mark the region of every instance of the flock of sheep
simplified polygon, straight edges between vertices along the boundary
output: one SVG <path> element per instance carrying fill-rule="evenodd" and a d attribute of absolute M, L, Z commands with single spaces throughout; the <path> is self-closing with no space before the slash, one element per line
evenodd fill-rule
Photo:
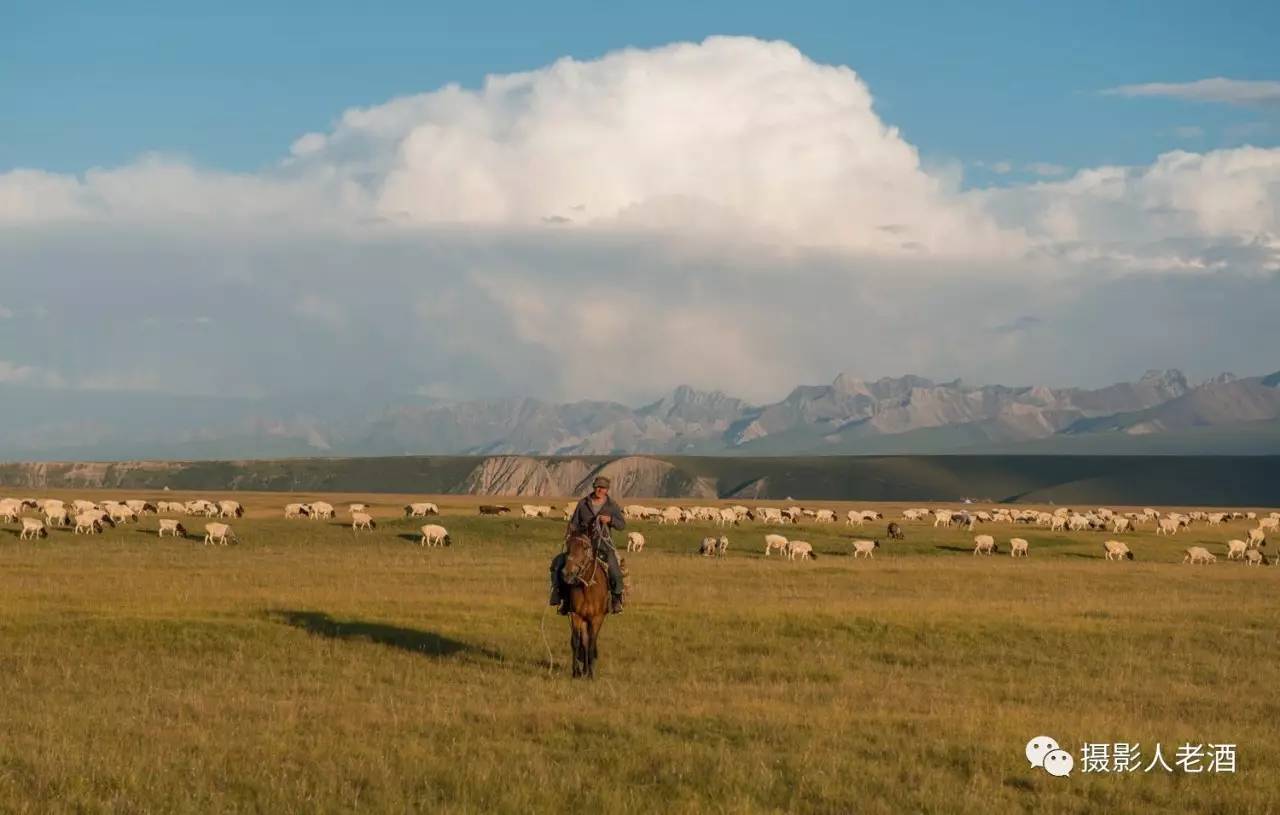
<path fill-rule="evenodd" d="M 25 541 L 46 538 L 50 528 L 60 527 L 71 528 L 74 534 L 101 534 L 105 528 L 127 523 L 136 523 L 145 515 L 173 514 L 219 519 L 244 517 L 244 507 L 239 501 L 195 499 L 186 501 L 106 500 L 101 501 L 75 500 L 69 506 L 61 499 L 28 499 L 0 498 L 0 522 L 21 523 L 19 538 Z M 335 508 L 327 502 L 320 501 L 307 504 L 291 503 L 284 506 L 285 519 L 307 518 L 332 519 L 336 514 Z M 205 533 L 204 545 L 226 545 L 239 540 L 231 526 L 220 521 L 210 521 L 204 525 Z M 364 503 L 351 503 L 348 508 L 353 531 L 373 530 L 377 524 Z M 446 528 L 436 523 L 422 526 L 420 544 L 424 546 L 451 545 L 451 539 Z M 158 518 L 157 537 L 188 537 L 188 532 L 183 523 L 174 518 Z M 405 517 L 423 517 L 440 514 L 435 503 L 415 503 L 404 506 Z M 39 517 L 29 517 L 28 512 L 38 513 Z"/>
<path fill-rule="evenodd" d="M 1136 532 L 1141 524 L 1153 524 L 1157 535 L 1173 535 L 1197 522 L 1214 527 L 1230 521 L 1247 520 L 1258 522 L 1256 527 L 1247 531 L 1247 540 L 1227 540 L 1226 558 L 1260 566 L 1270 562 L 1264 552 L 1267 532 L 1280 529 L 1280 511 L 1261 517 L 1256 512 L 1206 511 L 1161 513 L 1153 508 L 1121 513 L 1105 508 L 1080 513 L 1065 507 L 1049 511 L 1000 507 L 988 510 L 959 510 L 943 508 L 910 508 L 902 511 L 902 520 L 918 522 L 932 520 L 934 528 L 957 526 L 973 531 L 980 524 L 1024 525 L 1055 531 L 1101 531 L 1115 533 Z M 798 507 L 733 506 L 720 508 L 700 506 L 689 507 L 628 505 L 623 509 L 628 518 L 651 520 L 664 525 L 707 520 L 721 526 L 738 525 L 747 520 L 776 525 L 798 524 L 806 520 L 819 524 L 838 522 L 836 510 Z M 772 533 L 764 535 L 764 556 L 777 551 L 790 560 L 816 559 L 811 543 Z M 1124 541 L 1108 540 L 1103 543 L 1105 560 L 1134 560 L 1134 554 Z M 723 556 L 729 542 L 726 536 L 704 538 L 698 550 L 702 556 Z M 857 527 L 885 517 L 875 510 L 849 510 L 845 516 L 847 525 Z M 881 545 L 879 540 L 852 540 L 852 557 L 872 558 Z M 975 535 L 973 555 L 998 553 L 999 547 L 993 534 Z M 1185 552 L 1183 563 L 1212 563 L 1217 557 L 1203 546 L 1191 546 Z M 1009 554 L 1014 558 L 1029 556 L 1030 543 L 1025 537 L 1010 537 Z M 633 532 L 628 535 L 628 551 L 640 551 L 645 543 L 642 534 Z M 886 534 L 891 540 L 904 538 L 900 524 L 889 522 Z M 530 509 L 548 509 L 525 506 L 526 516 L 531 517 Z"/>
<path fill-rule="evenodd" d="M 1160 512 L 1152 508 L 1122 513 L 1102 508 L 1081 513 L 1064 507 L 1052 511 L 998 507 L 987 510 L 911 508 L 901 511 L 902 521 L 931 522 L 934 528 L 958 526 L 971 531 L 984 524 L 1020 525 L 1057 532 L 1099 531 L 1117 534 L 1137 531 L 1141 525 L 1152 525 L 1157 535 L 1175 535 L 1195 523 L 1211 527 L 1238 520 L 1257 521 L 1243 539 L 1227 540 L 1225 558 L 1259 566 L 1271 562 L 1263 551 L 1268 533 L 1280 529 L 1280 511 L 1261 516 L 1254 512 Z M 0 521 L 21 523 L 20 539 L 46 538 L 51 527 L 65 527 L 77 534 L 100 534 L 104 528 L 137 521 L 146 514 L 217 518 L 205 523 L 203 543 L 225 545 L 239 539 L 224 519 L 243 518 L 244 508 L 238 501 L 195 499 L 184 501 L 108 500 L 104 501 L 0 498 Z M 750 521 L 770 526 L 838 523 L 836 510 L 796 506 L 656 507 L 633 504 L 623 507 L 627 519 L 654 521 L 662 526 L 703 521 L 725 527 Z M 764 534 L 764 556 L 777 552 L 789 560 L 817 559 L 811 543 L 775 533 Z M 285 520 L 334 519 L 338 510 L 327 501 L 285 504 Z M 350 503 L 346 509 L 353 531 L 372 531 L 378 526 L 365 503 Z M 451 545 L 451 538 L 445 526 L 430 522 L 420 528 L 422 546 Z M 705 557 L 725 557 L 730 539 L 723 535 L 703 537 L 696 552 Z M 1123 540 L 1105 540 L 1103 546 L 1106 560 L 1134 560 L 1134 554 Z M 876 510 L 848 510 L 844 516 L 844 524 L 856 528 L 885 517 Z M 441 514 L 437 503 L 415 502 L 403 506 L 403 517 L 424 518 Z M 158 536 L 188 537 L 187 528 L 174 517 L 158 518 Z M 870 559 L 881 546 L 880 540 L 857 539 L 851 542 L 853 557 Z M 1218 557 L 1202 545 L 1186 548 L 1183 563 L 1214 563 Z M 998 553 L 999 546 L 993 534 L 976 534 L 973 555 Z M 550 505 L 522 505 L 522 518 L 551 518 L 558 512 Z M 1030 543 L 1023 537 L 1009 537 L 1009 554 L 1013 558 L 1029 556 Z M 640 552 L 645 546 L 644 534 L 634 531 L 627 534 L 627 551 Z M 512 511 L 504 505 L 481 505 L 481 515 L 501 515 Z M 903 539 L 902 525 L 891 521 L 886 529 L 889 539 Z M 571 502 L 558 511 L 567 519 L 575 507 Z"/>

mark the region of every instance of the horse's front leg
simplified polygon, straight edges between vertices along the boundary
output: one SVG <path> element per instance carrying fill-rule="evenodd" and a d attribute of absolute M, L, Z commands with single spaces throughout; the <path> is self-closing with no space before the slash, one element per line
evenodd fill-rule
<path fill-rule="evenodd" d="M 571 646 L 573 657 L 573 677 L 577 678 L 586 675 L 588 668 L 588 658 L 587 629 L 585 621 L 574 613 L 571 617 L 572 634 L 571 639 Z"/>

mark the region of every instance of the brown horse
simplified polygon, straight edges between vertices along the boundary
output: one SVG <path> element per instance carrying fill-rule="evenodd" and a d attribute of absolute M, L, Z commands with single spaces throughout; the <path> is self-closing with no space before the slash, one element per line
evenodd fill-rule
<path fill-rule="evenodd" d="M 566 539 L 567 555 L 560 575 L 564 583 L 570 610 L 571 636 L 571 649 L 573 657 L 573 677 L 593 678 L 599 634 L 610 608 L 610 597 L 606 564 L 597 556 L 591 538 L 576 533 Z"/>

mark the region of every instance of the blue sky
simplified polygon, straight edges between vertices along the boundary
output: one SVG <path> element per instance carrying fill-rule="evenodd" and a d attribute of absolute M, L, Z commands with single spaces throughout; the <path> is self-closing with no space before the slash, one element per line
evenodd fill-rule
<path fill-rule="evenodd" d="M 918 147 L 927 162 L 961 161 L 971 184 L 1000 182 L 988 166 L 1006 160 L 1018 168 L 1037 161 L 1072 168 L 1112 163 L 1140 164 L 1167 150 L 1280 143 L 1280 106 L 1246 107 L 1156 98 L 1126 98 L 1099 94 L 1105 87 L 1148 82 L 1185 82 L 1214 76 L 1260 80 L 1280 78 L 1280 3 L 951 2 L 635 3 L 306 3 L 71 3 L 48 0 L 3 4 L 0 30 L 0 171 L 21 167 L 67 172 L 122 164 L 152 150 L 184 157 L 200 166 L 249 171 L 277 162 L 301 133 L 326 129 L 343 110 L 456 82 L 472 88 L 486 75 L 538 68 L 564 55 L 590 59 L 624 46 L 648 47 L 720 33 L 786 39 L 817 62 L 849 65 L 870 85 L 880 116 Z"/>

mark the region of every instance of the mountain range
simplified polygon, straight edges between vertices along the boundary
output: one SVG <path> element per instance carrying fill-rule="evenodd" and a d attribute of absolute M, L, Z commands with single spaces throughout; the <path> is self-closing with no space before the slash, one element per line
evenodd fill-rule
<path fill-rule="evenodd" d="M 1280 373 L 1247 378 L 1224 373 L 1194 385 L 1178 370 L 1152 370 L 1137 380 L 1094 389 L 969 384 L 959 380 L 939 383 L 913 375 L 869 381 L 842 373 L 827 385 L 799 385 L 780 401 L 759 406 L 723 393 L 681 386 L 654 402 L 636 408 L 603 400 L 559 404 L 526 397 L 459 401 L 408 395 L 371 402 L 361 395 L 315 394 L 265 399 L 250 399 L 1 386 L 0 458 L 32 460 L 203 459 L 434 454 L 471 455 L 524 454 L 570 456 L 648 454 L 715 455 L 916 454 L 1280 454 Z"/>

